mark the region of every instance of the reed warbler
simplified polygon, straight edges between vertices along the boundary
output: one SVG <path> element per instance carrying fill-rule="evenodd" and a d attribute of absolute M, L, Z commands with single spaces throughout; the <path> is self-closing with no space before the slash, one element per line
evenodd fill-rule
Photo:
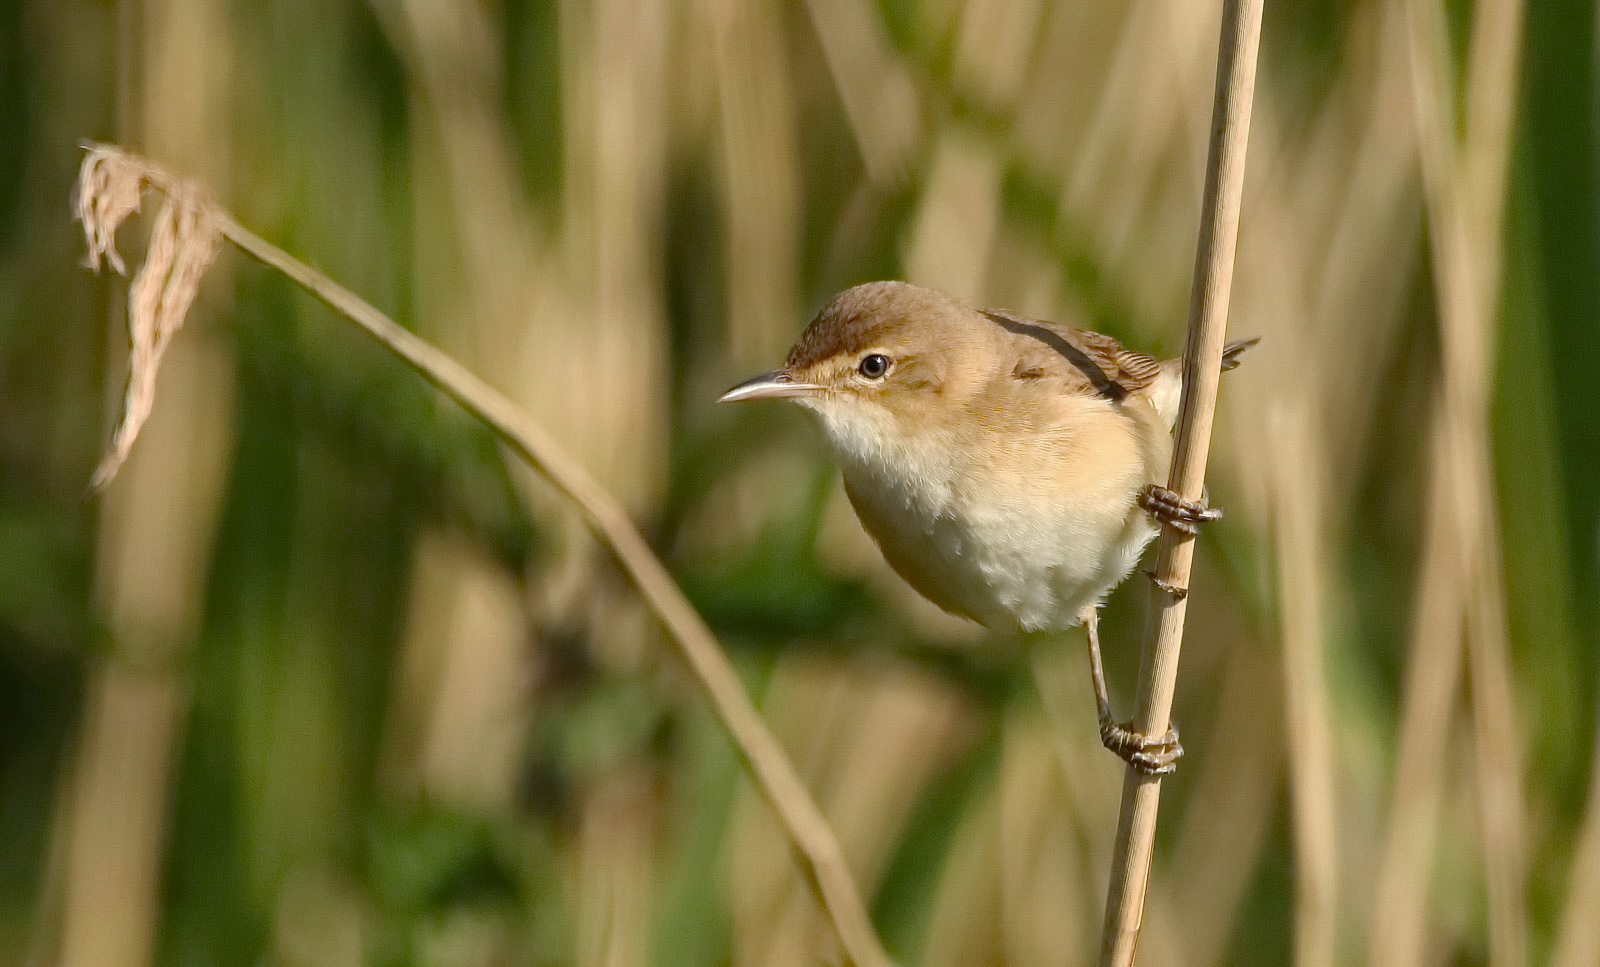
<path fill-rule="evenodd" d="M 1169 772 L 1182 751 L 1173 728 L 1160 738 L 1134 734 L 1111 717 L 1099 652 L 1097 617 L 1100 601 L 1131 572 L 1162 522 L 1190 534 L 1220 512 L 1181 498 L 1159 484 L 1167 471 L 1181 388 L 1181 360 L 1162 361 L 1126 349 L 1109 336 L 1035 320 L 1007 311 L 974 309 L 942 293 L 900 282 L 874 282 L 835 295 L 810 324 L 782 367 L 739 384 L 721 396 L 721 402 L 790 398 L 817 415 L 855 511 L 893 569 L 932 603 L 995 630 L 1032 634 L 1085 625 L 1103 743 L 1144 772 Z M 1222 367 L 1229 370 L 1253 340 L 1228 346 Z"/>

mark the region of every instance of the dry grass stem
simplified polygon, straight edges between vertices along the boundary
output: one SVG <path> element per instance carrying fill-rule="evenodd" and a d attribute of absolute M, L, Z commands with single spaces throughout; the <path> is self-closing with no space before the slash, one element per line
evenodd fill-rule
<path fill-rule="evenodd" d="M 1223 10 L 1210 145 L 1184 362 L 1184 386 L 1168 486 L 1191 501 L 1201 497 L 1226 329 L 1264 0 L 1228 0 Z M 1160 779 L 1128 768 L 1109 887 L 1100 958 L 1101 967 L 1131 965 L 1141 926 L 1159 803 Z M 1149 735 L 1164 734 L 1170 719 L 1186 606 L 1186 597 L 1162 591 L 1162 587 L 1188 588 L 1194 540 L 1168 529 L 1159 542 L 1133 722 L 1135 731 Z"/>
<path fill-rule="evenodd" d="M 666 629 L 747 764 L 753 779 L 780 819 L 797 852 L 807 880 L 836 931 L 849 961 L 861 967 L 888 967 L 890 960 L 875 934 L 865 904 L 845 862 L 838 840 L 776 739 L 743 690 L 737 674 L 712 635 L 615 498 L 511 402 L 456 362 L 343 287 L 249 231 L 222 208 L 206 203 L 197 218 L 179 219 L 173 241 L 199 244 L 180 227 L 188 223 L 227 240 L 258 261 L 280 271 L 338 313 L 351 320 L 496 433 L 503 443 L 571 500 L 594 533 L 605 543 Z M 154 164 L 110 146 L 93 147 L 115 161 L 137 167 L 142 183 L 160 191 L 171 203 L 199 205 L 200 192 Z M 193 255 L 186 268 L 167 268 L 166 274 L 188 286 L 199 283 L 194 266 L 204 267 Z M 114 235 L 115 225 L 85 223 L 91 242 Z M 165 302 L 176 309 L 182 291 L 174 281 Z M 125 195 L 104 208 L 127 212 Z M 108 179 L 125 190 L 126 174 Z"/>

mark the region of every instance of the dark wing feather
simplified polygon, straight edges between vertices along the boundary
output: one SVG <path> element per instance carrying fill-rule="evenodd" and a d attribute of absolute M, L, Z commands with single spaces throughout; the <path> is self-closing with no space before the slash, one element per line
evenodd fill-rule
<path fill-rule="evenodd" d="M 1093 331 L 1081 330 L 1033 319 L 1003 310 L 981 310 L 981 314 L 1013 334 L 1029 337 L 1012 373 L 1019 378 L 1060 380 L 1069 392 L 1100 395 L 1113 400 L 1120 400 L 1151 385 L 1162 375 L 1162 364 L 1152 357 L 1125 349 L 1113 338 Z"/>

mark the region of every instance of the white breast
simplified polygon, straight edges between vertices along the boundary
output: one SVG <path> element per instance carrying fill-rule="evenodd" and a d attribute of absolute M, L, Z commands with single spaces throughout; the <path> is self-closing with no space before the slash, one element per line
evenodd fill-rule
<path fill-rule="evenodd" d="M 891 431 L 887 414 L 873 406 L 815 404 L 859 515 L 892 566 L 922 594 L 944 608 L 998 630 L 1033 632 L 1066 629 L 1129 573 L 1156 529 L 1135 503 L 1136 494 L 1151 478 L 1148 433 L 1129 418 L 1124 433 L 1097 434 L 1096 449 L 1075 448 L 1058 436 L 1013 444 L 1035 452 L 998 454 L 981 446 L 986 462 L 965 461 L 937 432 L 914 440 Z M 1040 466 L 1054 468 L 1045 474 L 1007 473 L 1005 466 Z M 1111 407 L 1108 401 L 1084 400 L 1086 406 Z"/>

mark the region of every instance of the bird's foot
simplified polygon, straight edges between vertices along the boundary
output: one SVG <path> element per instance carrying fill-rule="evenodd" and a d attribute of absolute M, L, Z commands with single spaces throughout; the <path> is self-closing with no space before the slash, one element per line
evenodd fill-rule
<path fill-rule="evenodd" d="M 1100 734 L 1103 745 L 1136 770 L 1147 775 L 1163 775 L 1172 773 L 1184 751 L 1179 741 L 1176 727 L 1171 725 L 1163 736 L 1156 738 L 1132 731 L 1128 726 L 1105 719 L 1100 724 Z"/>
<path fill-rule="evenodd" d="M 1222 509 L 1208 507 L 1204 499 L 1197 501 L 1190 501 L 1168 488 L 1151 483 L 1137 497 L 1138 505 L 1159 521 L 1186 535 L 1197 536 L 1201 524 L 1220 519 L 1223 515 Z"/>

